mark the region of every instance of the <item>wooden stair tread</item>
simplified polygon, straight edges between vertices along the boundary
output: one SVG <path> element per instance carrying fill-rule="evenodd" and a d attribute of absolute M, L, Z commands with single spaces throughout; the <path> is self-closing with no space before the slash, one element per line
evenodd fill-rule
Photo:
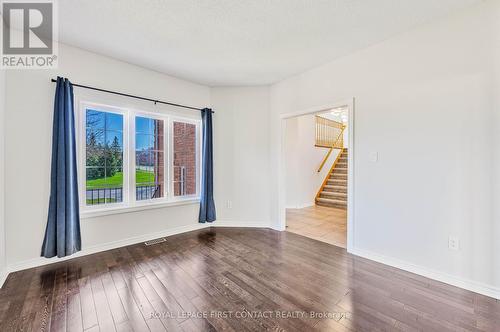
<path fill-rule="evenodd" d="M 334 204 L 340 206 L 347 206 L 347 201 L 335 200 L 336 199 L 322 198 L 321 197 L 317 199 L 317 202 L 322 203 L 327 203 Z"/>
<path fill-rule="evenodd" d="M 323 191 L 319 194 L 322 194 L 330 196 L 340 197 L 347 198 L 347 193 L 341 192 L 333 192 L 327 191 Z"/>
<path fill-rule="evenodd" d="M 324 186 L 324 189 L 343 189 L 347 190 L 347 186 L 345 185 L 328 185 L 328 184 Z"/>
<path fill-rule="evenodd" d="M 338 179 L 328 179 L 327 184 L 328 185 L 336 184 L 340 184 L 346 186 L 347 184 L 347 179 L 340 180 Z"/>

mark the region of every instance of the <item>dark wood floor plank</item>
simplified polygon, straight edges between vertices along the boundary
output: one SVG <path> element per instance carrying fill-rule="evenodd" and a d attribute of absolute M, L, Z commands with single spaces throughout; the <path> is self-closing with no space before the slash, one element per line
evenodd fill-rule
<path fill-rule="evenodd" d="M 42 269 L 42 271 L 38 277 L 41 277 L 41 288 L 40 295 L 36 301 L 38 302 L 32 307 L 37 309 L 36 310 L 30 327 L 31 331 L 48 331 L 50 326 L 50 318 L 52 307 L 54 286 L 55 284 L 55 278 L 57 267 L 55 266 L 53 270 L 46 270 Z"/>
<path fill-rule="evenodd" d="M 56 272 L 55 280 L 54 295 L 53 305 L 51 315 L 50 331 L 65 331 L 66 329 L 67 298 L 67 266 L 61 266 Z"/>
<path fill-rule="evenodd" d="M 80 297 L 80 291 L 78 281 L 81 276 L 81 270 L 79 264 L 68 263 L 67 276 L 67 308 L 66 331 L 83 331 L 83 325 L 81 312 L 82 312 Z"/>
<path fill-rule="evenodd" d="M 144 293 L 141 287 L 137 281 L 136 275 L 141 277 L 139 278 L 144 278 L 142 272 L 138 275 L 134 266 L 128 265 L 121 268 L 122 275 L 125 282 L 127 286 L 126 288 L 129 301 L 133 300 L 138 307 L 148 327 L 152 331 L 166 331 L 166 328 L 160 320 L 154 316 L 155 311 L 153 307 Z M 127 305 L 131 305 L 133 302 L 127 302 Z"/>
<path fill-rule="evenodd" d="M 102 284 L 107 300 L 109 307 L 115 326 L 128 326 L 128 318 L 125 309 L 124 309 L 110 272 L 106 272 L 101 275 L 101 280 Z"/>
<path fill-rule="evenodd" d="M 129 291 L 127 287 L 121 288 L 117 290 L 125 311 L 129 320 L 130 325 L 133 331 L 148 331 L 150 330 L 139 308 L 132 295 Z"/>
<path fill-rule="evenodd" d="M 164 300 L 160 297 L 152 286 L 147 278 L 144 277 L 137 279 L 137 281 L 145 295 L 151 305 L 151 310 L 150 315 L 155 315 L 156 319 L 160 320 L 167 330 L 168 331 L 182 331 L 178 324 L 186 319 L 180 319 L 175 317 L 171 317 L 172 312 L 176 316 L 178 312 L 177 307 L 173 310 L 172 307 L 166 307 L 165 302 L 166 302 L 173 306 L 173 304 L 166 299 L 164 303 Z"/>
<path fill-rule="evenodd" d="M 100 328 L 106 331 L 115 331 L 115 324 L 113 318 L 101 279 L 101 272 L 91 277 L 90 283 L 94 300 L 94 303 L 97 315 L 98 324 Z"/>
<path fill-rule="evenodd" d="M 21 321 L 18 323 L 18 327 L 25 326 L 30 323 L 35 318 L 34 306 L 38 303 L 37 299 L 41 291 L 42 282 L 41 284 L 40 279 L 37 275 L 32 275 L 32 276 L 28 292 L 24 301 L 24 304 L 21 313 L 19 317 Z M 3 321 L 3 318 L 0 318 L 0 321 Z"/>
<path fill-rule="evenodd" d="M 11 274 L 0 292 L 0 331 L 174 331 L 459 331 L 500 331 L 500 301 L 388 266 L 348 254 L 345 250 L 292 233 L 261 229 L 211 227 L 201 230 L 168 237 L 166 242 L 150 246 L 141 243 Z"/>
<path fill-rule="evenodd" d="M 79 279 L 80 299 L 82 314 L 82 318 L 83 328 L 85 330 L 98 326 L 98 322 L 96 310 L 90 280 L 91 277 L 87 276 Z"/>

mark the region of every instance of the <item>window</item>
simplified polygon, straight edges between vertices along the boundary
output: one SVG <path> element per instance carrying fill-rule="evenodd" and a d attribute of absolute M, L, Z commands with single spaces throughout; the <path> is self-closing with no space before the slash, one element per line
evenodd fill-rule
<path fill-rule="evenodd" d="M 162 114 L 142 112 L 120 108 L 82 103 L 81 122 L 83 147 L 80 165 L 85 171 L 81 173 L 82 209 L 121 208 L 140 206 L 150 203 L 165 203 L 190 198 L 197 198 L 199 194 L 200 162 L 200 121 L 187 118 L 172 117 Z"/>
<path fill-rule="evenodd" d="M 123 201 L 123 115 L 99 111 L 92 109 L 87 109 L 86 112 L 86 183 L 86 204 L 90 205 L 109 204 Z"/>
<path fill-rule="evenodd" d="M 135 178 L 136 188 L 136 200 L 154 199 L 164 197 L 165 170 L 164 153 L 165 146 L 164 143 L 164 124 L 163 120 L 159 120 L 143 117 L 135 117 L 135 137 L 136 148 L 135 152 L 136 162 Z"/>

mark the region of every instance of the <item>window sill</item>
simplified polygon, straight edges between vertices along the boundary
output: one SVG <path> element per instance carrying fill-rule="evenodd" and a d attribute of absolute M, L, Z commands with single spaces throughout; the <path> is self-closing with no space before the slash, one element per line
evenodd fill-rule
<path fill-rule="evenodd" d="M 98 209 L 85 210 L 80 212 L 80 219 L 88 219 L 102 216 L 120 214 L 131 213 L 146 210 L 156 209 L 170 207 L 178 206 L 195 204 L 199 204 L 200 198 L 195 198 L 187 198 L 174 200 L 166 202 L 154 202 L 144 203 L 133 206 L 129 206 L 123 207 L 124 206 L 117 207 Z"/>

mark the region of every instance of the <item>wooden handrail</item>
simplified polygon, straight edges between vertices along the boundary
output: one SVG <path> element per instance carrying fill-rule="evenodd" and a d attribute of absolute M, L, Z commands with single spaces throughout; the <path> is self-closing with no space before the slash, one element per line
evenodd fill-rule
<path fill-rule="evenodd" d="M 321 172 L 321 171 L 329 157 L 332 152 L 334 148 L 343 148 L 343 146 L 337 146 L 338 141 L 343 137 L 344 136 L 342 136 L 345 129 L 345 126 L 343 126 L 340 133 L 339 134 L 333 145 L 330 147 L 326 155 L 322 161 L 319 167 L 317 173 Z"/>

